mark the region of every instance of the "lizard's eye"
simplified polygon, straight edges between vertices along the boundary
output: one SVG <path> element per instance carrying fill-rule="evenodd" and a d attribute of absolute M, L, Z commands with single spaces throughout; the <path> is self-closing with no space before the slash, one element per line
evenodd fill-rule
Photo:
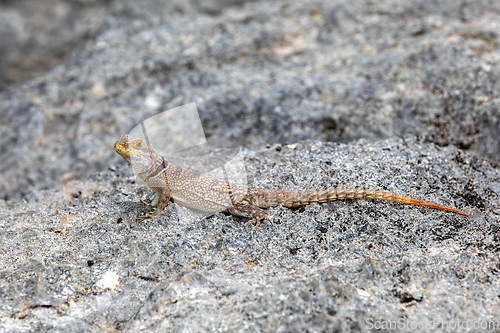
<path fill-rule="evenodd" d="M 136 149 L 141 149 L 143 146 L 143 142 L 141 141 L 136 141 L 132 143 L 133 147 Z"/>

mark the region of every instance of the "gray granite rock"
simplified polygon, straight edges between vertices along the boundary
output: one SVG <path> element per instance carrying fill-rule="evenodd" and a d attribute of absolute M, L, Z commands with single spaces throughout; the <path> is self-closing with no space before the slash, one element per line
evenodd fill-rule
<path fill-rule="evenodd" d="M 146 15 L 131 2 L 117 2 L 94 38 L 90 38 L 70 59 L 45 74 L 0 94 L 0 331 L 216 331 L 364 331 L 401 323 L 399 330 L 412 331 L 417 323 L 423 331 L 449 331 L 450 325 L 498 325 L 499 305 L 500 142 L 498 28 L 500 8 L 498 2 L 421 1 L 410 2 L 271 1 L 226 8 L 220 0 L 218 10 L 184 10 L 185 15 Z M 419 207 L 363 200 L 313 205 L 298 209 L 275 208 L 270 210 L 275 222 L 256 229 L 244 227 L 244 219 L 222 214 L 200 218 L 174 204 L 153 220 L 138 223 L 134 218 L 147 210 L 138 200 L 148 198 L 150 191 L 138 183 L 123 160 L 112 150 L 115 140 L 143 120 L 164 110 L 195 101 L 212 152 L 202 157 L 194 151 L 182 151 L 181 158 L 197 166 L 216 164 L 230 148 L 243 147 L 249 183 L 266 187 L 366 186 L 427 199 L 471 212 L 470 217 Z"/>
<path fill-rule="evenodd" d="M 0 197 L 6 200 L 19 199 L 34 189 L 49 188 L 73 178 L 80 178 L 119 160 L 111 147 L 120 134 L 126 132 L 140 121 L 166 109 L 192 102 L 197 104 L 209 142 L 217 147 L 240 145 L 250 147 L 260 144 L 291 143 L 307 139 L 347 142 L 361 138 L 372 140 L 394 137 L 415 136 L 442 146 L 453 145 L 472 152 L 496 165 L 499 161 L 499 62 L 494 51 L 498 44 L 496 2 L 465 5 L 459 13 L 425 1 L 403 6 L 396 2 L 383 2 L 376 7 L 353 1 L 349 5 L 317 2 L 261 2 L 226 10 L 219 16 L 190 15 L 153 19 L 110 17 L 104 31 L 70 60 L 40 78 L 2 93 L 0 100 L 0 173 Z"/>
<path fill-rule="evenodd" d="M 493 325 L 500 315 L 498 300 L 500 286 L 498 253 L 500 246 L 500 191 L 499 172 L 488 163 L 452 147 L 443 148 L 413 140 L 391 139 L 374 143 L 362 140 L 349 144 L 310 142 L 245 150 L 249 182 L 260 187 L 310 188 L 328 185 L 365 186 L 403 193 L 453 206 L 473 213 L 470 217 L 427 208 L 371 200 L 339 201 L 291 210 L 283 207 L 268 209 L 275 223 L 265 223 L 258 229 L 244 226 L 245 219 L 219 213 L 210 217 L 186 219 L 186 211 L 173 203 L 155 219 L 139 222 L 134 219 L 148 209 L 138 201 L 150 197 L 150 191 L 138 185 L 130 169 L 121 163 L 82 181 L 70 181 L 65 187 L 33 192 L 23 203 L 4 203 L 0 205 L 1 232 L 0 275 L 0 331 L 169 331 L 190 332 L 213 331 L 359 331 L 386 325 L 400 325 L 401 331 L 411 331 L 415 325 L 426 325 L 425 331 L 448 331 L 435 325 Z"/>
<path fill-rule="evenodd" d="M 250 0 L 143 0 L 139 1 L 123 0 L 39 0 L 35 2 L 27 0 L 0 1 L 0 91 L 7 89 L 11 85 L 20 84 L 41 75 L 47 71 L 64 62 L 73 55 L 78 54 L 85 44 L 93 39 L 103 30 L 108 29 L 106 17 L 111 16 L 124 19 L 136 19 L 147 20 L 160 18 L 165 19 L 180 13 L 187 14 L 205 13 L 215 15 L 232 6 L 241 5 Z"/>

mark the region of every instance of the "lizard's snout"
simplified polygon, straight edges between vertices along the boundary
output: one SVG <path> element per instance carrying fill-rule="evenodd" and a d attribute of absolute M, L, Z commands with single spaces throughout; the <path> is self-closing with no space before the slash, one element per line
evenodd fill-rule
<path fill-rule="evenodd" d="M 128 135 L 121 135 L 121 137 L 115 142 L 114 147 L 115 151 L 121 156 L 129 163 L 130 163 L 130 152 L 128 147 L 129 145 Z"/>

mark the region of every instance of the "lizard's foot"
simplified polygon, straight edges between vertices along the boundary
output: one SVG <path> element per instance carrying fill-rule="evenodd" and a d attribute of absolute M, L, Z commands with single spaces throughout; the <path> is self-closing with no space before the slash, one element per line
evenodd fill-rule
<path fill-rule="evenodd" d="M 246 228 L 247 227 L 251 225 L 255 225 L 255 229 L 257 229 L 261 223 L 261 219 L 259 218 L 253 218 L 249 220 L 245 223 Z"/>
<path fill-rule="evenodd" d="M 251 218 L 250 220 L 245 223 L 246 226 L 254 224 L 256 228 L 261 224 L 261 220 L 267 220 L 272 222 L 271 218 L 268 215 L 266 211 L 256 206 L 251 204 L 247 200 L 243 200 L 229 207 L 228 206 L 228 210 L 231 214 L 239 216 Z"/>
<path fill-rule="evenodd" d="M 271 223 L 273 222 L 272 218 L 266 213 L 263 214 L 258 214 L 260 215 L 256 216 L 245 223 L 245 226 L 255 225 L 254 229 L 256 229 L 260 226 L 261 222 L 261 220 L 267 220 Z M 263 215 L 265 214 L 265 216 Z"/>
<path fill-rule="evenodd" d="M 137 216 L 136 220 L 138 221 L 142 221 L 148 219 L 150 219 L 157 215 L 156 210 L 158 209 L 154 208 L 152 211 L 148 212 L 144 215 Z M 147 206 L 151 206 L 151 203 L 149 203 L 146 201 L 142 199 L 140 199 L 140 202 Z"/>
<path fill-rule="evenodd" d="M 150 219 L 157 215 L 158 214 L 154 214 L 156 213 L 156 209 L 154 210 L 149 212 L 144 215 L 140 216 L 137 216 L 136 220 L 138 221 L 142 221 L 148 219 Z"/>

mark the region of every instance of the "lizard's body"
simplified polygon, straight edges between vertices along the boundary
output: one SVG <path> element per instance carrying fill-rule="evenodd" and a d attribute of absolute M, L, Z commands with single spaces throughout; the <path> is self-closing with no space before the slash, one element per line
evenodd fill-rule
<path fill-rule="evenodd" d="M 358 199 L 362 198 L 393 201 L 450 211 L 468 216 L 470 214 L 457 209 L 431 202 L 395 194 L 388 192 L 350 188 L 333 188 L 314 190 L 300 190 L 294 191 L 266 189 L 251 187 L 217 179 L 183 169 L 165 161 L 156 153 L 152 146 L 139 139 L 131 139 L 126 135 L 122 135 L 115 145 L 115 150 L 130 164 L 138 175 L 156 194 L 152 204 L 156 209 L 146 214 L 143 218 L 152 218 L 161 212 L 168 204 L 171 198 L 183 205 L 203 212 L 214 213 L 226 210 L 235 215 L 251 218 L 247 223 L 259 225 L 261 220 L 270 218 L 264 209 L 281 205 L 288 207 L 295 207 L 341 199 Z"/>

